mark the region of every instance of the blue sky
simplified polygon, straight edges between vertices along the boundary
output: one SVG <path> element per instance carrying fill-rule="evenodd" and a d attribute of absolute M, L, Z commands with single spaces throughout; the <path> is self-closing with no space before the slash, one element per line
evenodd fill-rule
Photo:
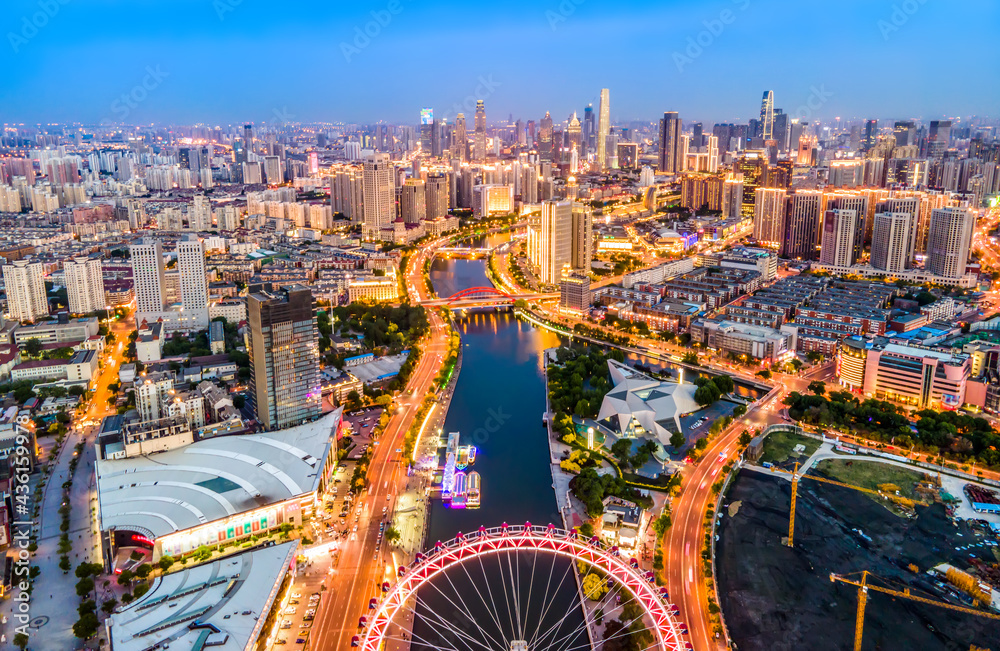
<path fill-rule="evenodd" d="M 817 117 L 849 119 L 994 115 L 1000 105 L 1000 75 L 995 38 L 1000 22 L 1000 3 L 983 0 L 847 0 L 840 2 L 781 2 L 765 0 L 714 0 L 705 2 L 569 0 L 482 2 L 418 2 L 411 0 L 323 2 L 244 0 L 5 0 L 2 15 L 0 122 L 94 121 L 127 117 L 128 122 L 227 123 L 282 120 L 416 123 L 421 106 L 449 115 L 468 98 L 483 94 L 489 118 L 539 119 L 548 109 L 557 121 L 597 100 L 601 87 L 611 88 L 612 120 L 655 119 L 666 110 L 677 110 L 686 121 L 745 121 L 757 113 L 762 90 L 774 89 L 776 107 Z M 355 37 L 366 28 L 373 37 Z"/>

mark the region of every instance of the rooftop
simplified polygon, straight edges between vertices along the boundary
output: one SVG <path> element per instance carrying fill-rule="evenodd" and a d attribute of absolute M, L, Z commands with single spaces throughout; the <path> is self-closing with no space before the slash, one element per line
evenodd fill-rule
<path fill-rule="evenodd" d="M 98 460 L 97 471 L 101 524 L 104 530 L 114 527 L 145 532 L 154 539 L 312 492 L 318 488 L 323 465 L 335 436 L 341 414 L 339 409 L 313 422 L 282 431 L 211 438 L 160 453 L 127 459 Z"/>
<path fill-rule="evenodd" d="M 188 651 L 198 651 L 208 647 L 222 651 L 242 651 L 255 646 L 297 549 L 298 540 L 279 545 L 257 548 L 212 562 L 169 574 L 157 579 L 148 593 L 121 611 L 112 615 L 111 646 L 117 651 L 146 651 L 152 648 L 167 648 Z"/>

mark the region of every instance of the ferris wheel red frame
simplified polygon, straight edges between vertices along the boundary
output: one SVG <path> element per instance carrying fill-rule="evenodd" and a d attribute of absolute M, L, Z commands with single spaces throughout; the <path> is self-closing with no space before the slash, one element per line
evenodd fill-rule
<path fill-rule="evenodd" d="M 535 550 L 581 561 L 604 572 L 622 585 L 645 610 L 652 622 L 651 632 L 656 636 L 657 648 L 662 651 L 679 651 L 689 648 L 682 636 L 681 626 L 672 615 L 673 606 L 667 602 L 666 595 L 650 579 L 649 573 L 645 574 L 620 555 L 617 547 L 607 547 L 595 536 L 587 541 L 576 531 L 557 529 L 554 525 L 536 526 L 527 523 L 523 525 L 504 525 L 492 528 L 480 527 L 477 532 L 467 535 L 460 534 L 446 543 L 438 542 L 432 551 L 417 555 L 417 560 L 408 568 L 399 568 L 402 576 L 390 587 L 375 609 L 375 613 L 368 617 L 360 647 L 365 651 L 380 651 L 390 623 L 412 594 L 437 575 L 468 560 L 487 555 L 526 550 Z"/>

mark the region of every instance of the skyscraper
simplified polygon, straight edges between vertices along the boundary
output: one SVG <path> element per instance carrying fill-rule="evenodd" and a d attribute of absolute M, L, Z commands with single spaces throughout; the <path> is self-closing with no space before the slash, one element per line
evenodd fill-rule
<path fill-rule="evenodd" d="M 582 126 L 582 132 L 583 142 L 585 149 L 584 153 L 588 153 L 596 148 L 596 129 L 593 109 L 592 105 L 588 105 L 584 111 L 584 120 Z"/>
<path fill-rule="evenodd" d="M 572 211 L 572 229 L 571 262 L 572 268 L 586 271 L 590 270 L 590 262 L 592 257 L 593 227 L 593 212 L 587 204 L 573 202 Z"/>
<path fill-rule="evenodd" d="M 47 317 L 49 313 L 49 308 L 45 289 L 42 263 L 22 259 L 3 266 L 3 277 L 7 295 L 7 309 L 12 319 L 19 321 L 33 321 Z"/>
<path fill-rule="evenodd" d="M 774 117 L 774 112 L 773 91 L 767 89 L 763 94 L 760 113 L 760 135 L 765 140 L 769 140 L 773 138 Z"/>
<path fill-rule="evenodd" d="M 406 180 L 400 191 L 400 213 L 404 222 L 409 223 L 418 223 L 426 218 L 427 214 L 426 189 L 426 185 L 424 180 L 411 178 Z"/>
<path fill-rule="evenodd" d="M 782 230 L 787 200 L 787 190 L 780 188 L 766 188 L 760 187 L 755 190 L 755 199 L 753 227 L 753 237 L 760 243 L 777 247 L 782 238 Z"/>
<path fill-rule="evenodd" d="M 364 238 L 369 239 L 378 239 L 381 235 L 381 229 L 391 224 L 396 214 L 393 168 L 389 155 L 384 153 L 374 153 L 367 156 L 363 163 L 362 205 Z"/>
<path fill-rule="evenodd" d="M 423 108 L 420 112 L 420 136 L 421 150 L 424 155 L 431 155 L 433 150 L 433 131 L 434 117 L 432 108 Z"/>
<path fill-rule="evenodd" d="M 313 298 L 309 289 L 300 285 L 295 285 L 276 291 L 269 285 L 253 286 L 247 300 L 250 329 L 249 353 L 251 365 L 250 392 L 251 405 L 258 423 L 266 430 L 276 430 L 294 426 L 314 419 L 320 415 L 322 398 L 319 371 L 318 335 L 313 312 Z"/>
<path fill-rule="evenodd" d="M 951 130 L 952 125 L 951 121 L 939 121 L 935 120 L 930 122 L 927 139 L 927 158 L 941 158 L 949 146 Z"/>
<path fill-rule="evenodd" d="M 542 210 L 538 230 L 529 232 L 529 237 L 535 241 L 529 243 L 529 252 L 534 253 L 531 260 L 538 270 L 540 282 L 548 284 L 558 284 L 564 267 L 573 267 L 573 201 L 543 201 Z"/>
<path fill-rule="evenodd" d="M 538 147 L 541 160 L 546 161 L 553 161 L 553 123 L 549 112 L 547 112 L 540 122 L 538 139 L 539 143 Z"/>
<path fill-rule="evenodd" d="M 874 149 L 876 143 L 878 130 L 876 119 L 870 119 L 865 121 L 864 135 L 862 145 L 863 151 L 868 152 Z"/>
<path fill-rule="evenodd" d="M 598 122 L 597 133 L 597 162 L 600 170 L 607 169 L 607 138 L 610 132 L 610 93 L 609 89 L 605 88 L 601 90 L 600 97 Z"/>
<path fill-rule="evenodd" d="M 84 256 L 78 256 L 65 262 L 63 266 L 67 291 L 69 312 L 75 314 L 84 314 L 102 310 L 106 307 L 101 260 Z"/>
<path fill-rule="evenodd" d="M 854 243 L 858 220 L 856 210 L 840 209 L 826 210 L 824 217 L 821 245 L 820 260 L 821 264 L 843 267 L 851 266 L 855 262 L 854 255 Z"/>
<path fill-rule="evenodd" d="M 950 278 L 959 278 L 965 275 L 975 223 L 975 215 L 969 208 L 953 206 L 934 209 L 931 214 L 928 236 L 926 269 L 931 273 Z"/>
<path fill-rule="evenodd" d="M 684 162 L 681 158 L 681 138 L 682 122 L 677 112 L 665 112 L 660 124 L 659 145 L 659 172 L 666 174 L 675 174 L 683 168 Z"/>
<path fill-rule="evenodd" d="M 454 134 L 454 146 L 455 150 L 452 152 L 452 156 L 459 159 L 463 162 L 468 162 L 468 143 L 466 117 L 463 112 L 456 115 Z"/>
<path fill-rule="evenodd" d="M 486 134 L 486 122 L 484 100 L 478 100 L 477 103 L 475 117 L 475 129 L 473 137 L 473 160 L 476 162 L 485 162 L 486 158 L 487 139 Z"/>
<path fill-rule="evenodd" d="M 896 139 L 896 145 L 899 147 L 915 144 L 915 130 L 916 132 L 915 122 L 911 120 L 905 121 L 896 121 L 894 124 L 894 135 Z"/>
<path fill-rule="evenodd" d="M 909 213 L 889 212 L 875 213 L 870 263 L 873 268 L 892 273 L 902 272 L 910 266 L 909 254 L 910 232 L 913 217 Z"/>

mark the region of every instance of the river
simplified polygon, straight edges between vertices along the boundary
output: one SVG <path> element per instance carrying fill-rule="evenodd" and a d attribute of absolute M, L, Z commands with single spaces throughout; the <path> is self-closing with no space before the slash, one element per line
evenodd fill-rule
<path fill-rule="evenodd" d="M 558 513 L 549 465 L 549 452 L 542 417 L 545 407 L 542 351 L 560 345 L 559 336 L 517 320 L 510 312 L 473 313 L 458 320 L 462 341 L 462 366 L 443 432 L 461 432 L 461 445 L 474 444 L 479 451 L 473 468 L 482 476 L 482 506 L 478 509 L 450 509 L 435 501 L 431 506 L 428 544 L 453 538 L 457 533 L 508 523 L 562 524 Z M 467 648 L 459 640 L 470 634 L 490 649 L 503 649 L 513 639 L 522 636 L 527 640 L 553 626 L 544 646 L 551 648 L 568 648 L 586 642 L 573 578 L 565 560 L 523 554 L 519 559 L 504 557 L 466 563 L 464 570 L 454 570 L 420 595 L 419 617 L 414 627 L 414 648 Z M 490 286 L 484 260 L 435 260 L 430 273 L 437 294 L 445 297 L 468 287 Z M 534 649 L 543 640 L 536 637 Z"/>

